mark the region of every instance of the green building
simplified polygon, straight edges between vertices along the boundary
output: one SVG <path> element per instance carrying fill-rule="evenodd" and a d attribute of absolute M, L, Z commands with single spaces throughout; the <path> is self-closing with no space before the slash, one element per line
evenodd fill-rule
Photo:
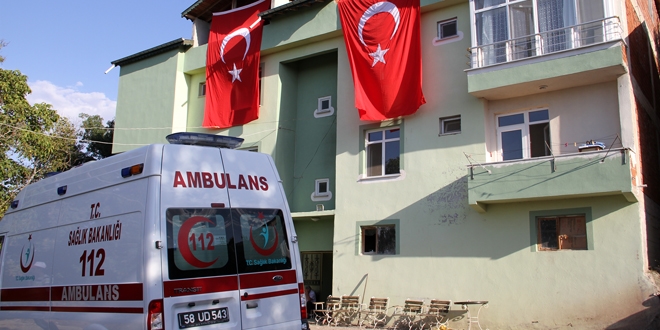
<path fill-rule="evenodd" d="M 243 126 L 219 130 L 203 129 L 207 41 L 212 14 L 246 4 L 223 0 L 198 0 L 181 14 L 194 26 L 191 39 L 177 39 L 112 62 L 121 68 L 120 73 L 113 152 L 122 152 L 145 144 L 165 142 L 165 135 L 183 130 L 244 137 L 243 148 L 271 154 L 277 164 L 293 214 L 304 263 L 306 281 L 320 296 L 339 295 L 390 297 L 390 305 L 402 304 L 405 299 L 487 300 L 488 308 L 481 311 L 480 324 L 491 329 L 645 329 L 660 311 L 652 270 L 660 266 L 660 83 L 658 65 L 660 1 L 639 0 L 422 0 L 421 29 L 423 88 L 427 102 L 414 115 L 380 122 L 360 121 L 354 105 L 353 84 L 336 3 L 328 0 L 273 0 L 272 9 L 259 14 L 265 21 L 261 51 L 261 118 Z M 467 328 L 466 318 L 451 323 L 452 328 Z M 451 308 L 460 312 L 460 303 Z"/>

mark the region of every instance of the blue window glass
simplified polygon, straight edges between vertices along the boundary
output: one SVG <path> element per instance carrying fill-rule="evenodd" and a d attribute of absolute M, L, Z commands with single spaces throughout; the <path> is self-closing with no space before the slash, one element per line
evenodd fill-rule
<path fill-rule="evenodd" d="M 506 116 L 502 116 L 498 117 L 498 126 L 500 127 L 513 125 L 522 124 L 524 123 L 524 116 L 523 112 L 518 114 L 510 115 Z"/>
<path fill-rule="evenodd" d="M 550 120 L 549 119 L 549 115 L 548 110 L 538 110 L 540 111 L 535 111 L 529 112 L 529 122 L 544 121 Z"/>
<path fill-rule="evenodd" d="M 501 136 L 502 138 L 502 156 L 504 160 L 523 159 L 522 130 L 513 130 L 515 131 L 502 132 Z"/>

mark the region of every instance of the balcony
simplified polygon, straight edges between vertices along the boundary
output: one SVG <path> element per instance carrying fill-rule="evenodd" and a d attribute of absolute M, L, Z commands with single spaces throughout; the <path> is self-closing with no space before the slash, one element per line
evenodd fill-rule
<path fill-rule="evenodd" d="M 521 202 L 535 200 L 546 200 L 613 195 L 620 195 L 630 202 L 638 202 L 633 192 L 634 180 L 630 163 L 630 151 L 625 148 L 569 154 L 552 157 L 542 157 L 529 159 L 483 164 L 472 164 L 468 166 L 468 193 L 469 205 L 479 212 L 486 212 L 488 204 Z"/>
<path fill-rule="evenodd" d="M 491 100 L 508 98 L 614 80 L 627 71 L 625 62 L 621 28 L 617 16 L 563 28 L 470 48 L 468 56 L 471 68 L 467 70 L 468 78 L 468 91 L 473 95 Z"/>

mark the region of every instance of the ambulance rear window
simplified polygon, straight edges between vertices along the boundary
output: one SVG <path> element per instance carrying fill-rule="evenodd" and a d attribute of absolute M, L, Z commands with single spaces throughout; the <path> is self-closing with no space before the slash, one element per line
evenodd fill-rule
<path fill-rule="evenodd" d="M 244 209 L 232 209 L 232 215 L 236 229 L 240 229 L 240 235 L 236 234 L 236 243 L 239 273 L 249 273 L 276 270 L 291 269 L 291 260 L 286 229 L 282 211 L 277 209 Z"/>
<path fill-rule="evenodd" d="M 166 214 L 167 220 L 167 241 L 169 277 L 173 279 L 213 276 L 236 274 L 235 254 L 232 242 L 232 228 L 229 209 L 196 209 L 168 209 Z"/>

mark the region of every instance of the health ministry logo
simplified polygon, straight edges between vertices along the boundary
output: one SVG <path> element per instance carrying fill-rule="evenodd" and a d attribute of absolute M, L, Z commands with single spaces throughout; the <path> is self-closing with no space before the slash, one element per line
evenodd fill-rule
<path fill-rule="evenodd" d="M 265 218 L 262 212 L 258 212 L 258 217 L 263 223 L 261 227 L 261 233 L 258 235 L 263 237 L 264 239 L 263 247 L 259 246 L 255 240 L 253 236 L 253 229 L 251 225 L 250 230 L 250 243 L 257 253 L 264 256 L 268 256 L 274 253 L 277 248 L 278 242 L 278 235 L 277 230 L 273 229 L 275 235 L 273 244 L 270 248 L 266 248 L 269 241 L 269 237 L 270 235 L 268 223 Z"/>
<path fill-rule="evenodd" d="M 28 238 L 28 244 L 23 246 L 20 257 L 20 266 L 23 273 L 27 273 L 32 266 L 34 259 L 35 250 L 34 245 L 31 241 L 32 237 L 31 233 Z M 27 245 L 27 250 L 26 248 Z"/>

